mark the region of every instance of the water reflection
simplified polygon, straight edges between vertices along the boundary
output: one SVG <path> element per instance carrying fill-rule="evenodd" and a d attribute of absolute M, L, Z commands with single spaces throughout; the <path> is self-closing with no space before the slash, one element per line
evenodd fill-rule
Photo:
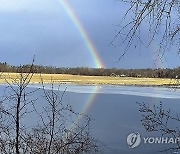
<path fill-rule="evenodd" d="M 163 102 L 163 106 L 166 108 L 171 108 L 173 112 L 179 113 L 180 111 L 178 110 L 180 106 L 179 101 L 180 96 L 179 94 L 179 90 L 175 91 L 166 88 L 144 87 L 133 87 L 111 86 L 99 86 L 91 85 L 87 86 L 83 85 L 61 85 L 60 88 L 63 91 L 67 86 L 67 91 L 64 97 L 64 101 L 68 101 L 77 111 L 86 113 L 90 115 L 93 119 L 92 124 L 92 131 L 94 136 L 109 147 L 104 149 L 103 153 L 108 154 L 118 154 L 120 153 L 125 154 L 129 154 L 133 153 L 138 154 L 150 154 L 154 153 L 155 154 L 174 145 L 170 144 L 153 144 L 155 143 L 148 144 L 141 141 L 140 145 L 134 148 L 129 148 L 127 142 L 127 136 L 133 132 L 137 132 L 143 137 L 159 137 L 162 135 L 158 132 L 147 132 L 142 125 L 141 121 L 142 117 L 140 113 L 138 112 L 139 108 L 138 104 L 135 102 L 145 102 L 151 104 L 149 105 L 159 104 L 159 102 Z M 35 88 L 40 87 L 40 85 L 31 84 L 29 88 Z M 179 123 L 172 123 L 173 126 L 180 128 Z M 50 85 L 46 84 L 44 88 L 49 89 Z M 32 120 L 32 117 L 27 120 L 28 122 Z M 41 92 L 35 95 L 37 96 L 41 95 Z M 41 102 L 41 100 L 38 101 Z"/>

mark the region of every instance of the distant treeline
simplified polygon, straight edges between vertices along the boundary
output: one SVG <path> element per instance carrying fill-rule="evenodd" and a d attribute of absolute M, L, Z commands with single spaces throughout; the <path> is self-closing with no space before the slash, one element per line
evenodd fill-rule
<path fill-rule="evenodd" d="M 126 69 L 108 68 L 109 69 L 101 68 L 91 68 L 83 67 L 71 68 L 67 68 L 61 67 L 63 68 L 49 66 L 35 65 L 34 64 L 33 71 L 34 73 L 38 73 L 57 74 L 66 74 L 79 75 L 98 76 L 111 76 L 130 77 L 142 77 L 161 78 L 180 78 L 180 67 L 179 67 L 172 69 L 167 68 L 165 69 L 159 69 L 161 68 L 155 69 L 149 69 L 151 68 L 145 69 Z M 0 61 L 0 72 L 13 72 L 17 73 L 23 70 L 23 72 L 27 72 L 29 69 L 30 65 L 15 66 L 10 65 L 5 62 L 6 63 L 1 63 Z"/>

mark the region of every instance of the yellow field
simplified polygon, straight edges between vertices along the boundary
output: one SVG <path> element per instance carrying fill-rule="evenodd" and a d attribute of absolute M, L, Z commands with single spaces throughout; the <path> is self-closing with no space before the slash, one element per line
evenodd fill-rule
<path fill-rule="evenodd" d="M 31 80 L 32 83 L 37 83 L 41 82 L 41 78 L 42 78 L 44 83 L 49 83 L 52 81 L 56 83 L 67 83 L 86 84 L 108 84 L 127 85 L 157 85 L 176 84 L 177 82 L 177 80 L 170 79 L 154 78 L 142 78 L 124 77 L 119 77 L 101 76 L 83 76 L 77 75 L 59 74 L 34 74 L 32 79 Z M 17 79 L 19 78 L 19 74 L 17 73 L 1 73 L 0 76 L 0 83 L 5 83 L 6 81 L 10 82 L 15 79 Z"/>

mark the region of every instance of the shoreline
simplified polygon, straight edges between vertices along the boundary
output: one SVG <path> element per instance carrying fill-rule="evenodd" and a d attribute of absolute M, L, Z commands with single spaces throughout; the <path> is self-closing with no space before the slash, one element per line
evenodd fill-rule
<path fill-rule="evenodd" d="M 35 84 L 39 84 L 43 79 L 43 83 L 52 83 L 52 82 L 56 84 L 68 84 L 87 85 L 108 85 L 127 86 L 146 87 L 159 87 L 176 88 L 180 89 L 180 83 L 178 79 L 160 78 L 148 78 L 128 77 L 120 77 L 100 76 L 84 76 L 80 75 L 60 74 L 34 74 L 32 78 L 30 83 Z M 0 84 L 2 84 L 8 82 L 6 81 L 11 82 L 16 79 L 18 80 L 19 76 L 19 73 L 7 73 L 5 72 L 0 74 Z"/>
<path fill-rule="evenodd" d="M 177 85 L 171 85 L 173 84 L 167 85 L 156 85 L 152 84 L 154 85 L 146 84 L 105 84 L 89 83 L 83 83 L 67 82 L 55 82 L 52 84 L 57 84 L 62 85 L 60 84 L 66 85 L 70 84 L 73 85 L 71 84 L 82 86 L 104 86 L 102 85 L 107 86 L 122 86 L 127 87 L 125 86 L 130 87 L 150 87 L 165 88 L 180 89 L 180 85 L 179 84 Z M 31 82 L 28 84 L 42 84 L 41 82 Z M 43 82 L 43 84 L 51 84 L 53 82 Z M 4 85 L 8 83 L 2 82 L 0 82 L 0 85 Z"/>
<path fill-rule="evenodd" d="M 138 84 L 97 84 L 93 83 L 95 84 L 91 83 L 91 84 L 74 83 L 70 82 L 72 83 L 67 82 L 69 83 L 62 82 L 62 83 L 60 82 L 56 83 L 58 82 L 52 84 L 65 85 L 68 85 L 66 86 L 70 85 L 83 86 L 117 86 L 121 87 L 119 86 L 128 87 L 150 87 L 154 88 L 152 87 L 157 88 L 167 88 L 176 89 L 180 89 L 180 85 L 144 85 L 140 84 L 142 85 Z M 43 83 L 37 82 L 30 82 L 29 85 L 34 84 L 32 85 L 41 84 Z M 6 85 L 6 83 L 4 83 L 0 82 L 0 85 Z M 43 84 L 51 84 L 50 82 L 44 82 Z"/>

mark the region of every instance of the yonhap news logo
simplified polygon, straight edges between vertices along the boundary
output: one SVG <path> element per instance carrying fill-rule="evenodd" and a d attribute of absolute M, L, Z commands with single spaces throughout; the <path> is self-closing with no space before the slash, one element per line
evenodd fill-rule
<path fill-rule="evenodd" d="M 129 134 L 127 138 L 127 143 L 129 147 L 130 148 L 134 148 L 140 145 L 141 141 L 140 133 L 136 132 Z"/>
<path fill-rule="evenodd" d="M 180 137 L 163 137 L 165 136 L 161 137 L 142 137 L 139 132 L 132 132 L 134 133 L 130 133 L 127 137 L 127 141 L 128 147 L 134 149 L 132 148 L 138 147 L 141 143 L 148 144 L 180 144 Z"/>

